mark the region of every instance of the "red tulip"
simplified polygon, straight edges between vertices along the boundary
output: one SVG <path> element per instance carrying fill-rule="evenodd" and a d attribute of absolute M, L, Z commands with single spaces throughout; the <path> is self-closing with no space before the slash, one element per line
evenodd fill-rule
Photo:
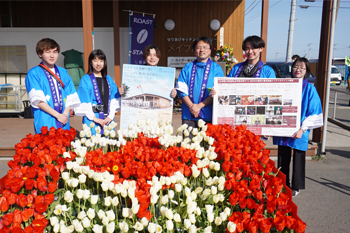
<path fill-rule="evenodd" d="M 16 200 L 16 203 L 23 208 L 24 207 L 28 205 L 28 201 L 26 196 L 24 194 L 20 194 L 20 196 L 19 194 Z"/>

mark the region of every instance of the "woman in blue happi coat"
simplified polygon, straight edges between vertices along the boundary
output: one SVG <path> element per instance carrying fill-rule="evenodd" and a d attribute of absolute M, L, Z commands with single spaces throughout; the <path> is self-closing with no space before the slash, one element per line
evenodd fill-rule
<path fill-rule="evenodd" d="M 295 59 L 292 65 L 292 72 L 291 74 L 292 78 L 299 78 L 303 79 L 302 89 L 301 112 L 301 124 L 299 130 L 292 135 L 292 137 L 273 137 L 273 143 L 278 146 L 278 167 L 280 167 L 282 172 L 286 175 L 286 183 L 293 191 L 293 196 L 295 196 L 299 193 L 300 189 L 305 189 L 305 153 L 307 150 L 310 130 L 316 128 L 323 126 L 323 118 L 321 102 L 315 87 L 305 79 L 310 76 L 311 71 L 309 62 L 305 57 Z M 292 184 L 290 184 L 289 174 L 289 170 L 291 159 L 291 151 L 293 147 L 293 165 Z"/>
<path fill-rule="evenodd" d="M 83 124 L 87 124 L 89 126 L 93 121 L 95 125 L 92 129 L 92 134 L 96 134 L 96 127 L 100 126 L 103 130 L 103 126 L 108 124 L 114 120 L 115 113 L 120 110 L 120 95 L 116 84 L 112 78 L 107 73 L 107 63 L 105 54 L 102 50 L 98 49 L 92 51 L 89 56 L 89 64 L 88 73 L 82 77 L 79 84 L 78 93 L 81 103 L 80 107 L 75 110 L 76 115 L 84 116 L 83 119 Z"/>

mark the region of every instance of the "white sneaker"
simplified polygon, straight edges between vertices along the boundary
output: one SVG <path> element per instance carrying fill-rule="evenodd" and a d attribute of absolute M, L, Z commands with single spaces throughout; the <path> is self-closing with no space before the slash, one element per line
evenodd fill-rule
<path fill-rule="evenodd" d="M 293 190 L 292 196 L 294 197 L 298 195 L 300 192 L 298 188 L 297 190 Z"/>

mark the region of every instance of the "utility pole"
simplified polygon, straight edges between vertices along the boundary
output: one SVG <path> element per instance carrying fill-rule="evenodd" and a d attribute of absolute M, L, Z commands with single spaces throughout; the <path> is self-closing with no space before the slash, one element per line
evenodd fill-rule
<path fill-rule="evenodd" d="M 287 49 L 286 62 L 290 62 L 291 61 L 292 51 L 293 40 L 294 28 L 295 15 L 296 5 L 296 0 L 291 0 L 291 8 L 289 24 L 288 41 L 287 45 Z"/>
<path fill-rule="evenodd" d="M 311 43 L 310 43 L 306 46 L 309 46 L 308 55 L 308 61 L 309 59 L 309 55 L 311 48 Z"/>
<path fill-rule="evenodd" d="M 279 52 L 276 52 L 276 61 L 278 61 L 278 56 Z"/>

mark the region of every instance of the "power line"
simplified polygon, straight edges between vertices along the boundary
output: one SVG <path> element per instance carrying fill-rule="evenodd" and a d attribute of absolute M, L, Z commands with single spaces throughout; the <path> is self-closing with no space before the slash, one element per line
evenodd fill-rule
<path fill-rule="evenodd" d="M 250 8 L 250 11 L 245 14 L 246 15 L 254 9 L 261 1 L 262 0 L 259 0 L 254 6 L 254 8 L 253 6 L 251 10 Z"/>
<path fill-rule="evenodd" d="M 245 23 L 247 23 L 251 21 L 257 17 L 261 15 L 261 12 L 258 13 L 250 18 L 245 20 Z M 269 7 L 269 10 L 275 6 L 283 0 L 281 0 L 277 2 Z M 250 10 L 247 14 L 246 12 L 246 15 L 250 12 Z M 256 6 L 255 4 L 254 8 Z"/>
<path fill-rule="evenodd" d="M 256 0 L 254 0 L 250 5 L 250 6 L 246 8 L 246 11 L 250 9 L 249 8 L 253 5 Z"/>

